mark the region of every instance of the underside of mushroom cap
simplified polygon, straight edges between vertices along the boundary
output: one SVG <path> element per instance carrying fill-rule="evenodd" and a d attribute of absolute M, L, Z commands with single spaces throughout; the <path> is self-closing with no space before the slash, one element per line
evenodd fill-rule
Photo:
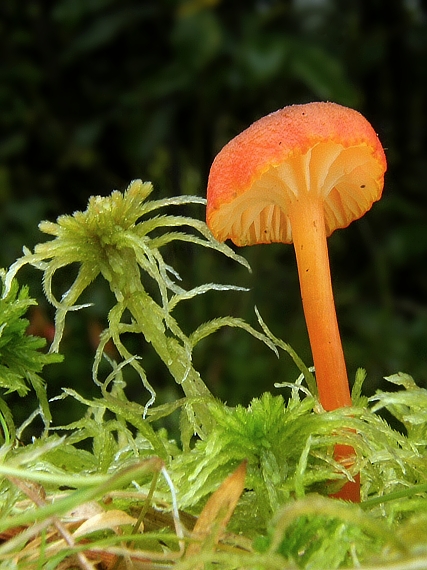
<path fill-rule="evenodd" d="M 226 145 L 217 156 L 212 166 L 208 183 L 207 223 L 215 236 L 222 241 L 230 239 L 238 245 L 277 242 L 292 242 L 292 234 L 287 213 L 288 205 L 296 200 L 303 202 L 305 198 L 315 195 L 323 200 L 327 236 L 336 229 L 345 227 L 364 214 L 381 195 L 386 167 L 385 155 L 377 136 L 368 121 L 357 111 L 332 103 L 311 103 L 287 107 L 260 119 Z"/>

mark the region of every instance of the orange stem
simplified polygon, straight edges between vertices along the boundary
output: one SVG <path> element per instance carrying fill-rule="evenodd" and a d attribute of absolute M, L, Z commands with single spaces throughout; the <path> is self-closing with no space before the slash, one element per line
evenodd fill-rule
<path fill-rule="evenodd" d="M 354 477 L 354 481 L 347 481 L 339 491 L 331 496 L 335 498 L 339 498 L 353 502 L 360 502 L 360 475 L 358 472 Z M 353 462 L 351 457 L 354 453 L 353 447 L 342 444 L 335 445 L 334 454 L 335 459 L 346 467 L 350 467 Z"/>
<path fill-rule="evenodd" d="M 307 192 L 291 204 L 288 211 L 290 220 L 299 276 L 303 308 L 307 326 L 313 358 L 320 402 L 326 411 L 352 405 L 346 368 L 336 314 L 331 279 L 324 218 L 323 204 L 321 198 Z M 339 493 L 334 496 L 354 501 L 359 500 L 359 481 L 346 483 Z M 335 457 L 343 463 L 354 453 L 350 446 L 336 446 Z"/>
<path fill-rule="evenodd" d="M 318 197 L 311 197 L 308 192 L 302 199 L 298 199 L 290 206 L 289 215 L 298 269 L 303 307 L 311 346 L 320 401 L 326 411 L 352 405 L 346 368 L 336 314 L 332 288 L 322 200 Z"/>

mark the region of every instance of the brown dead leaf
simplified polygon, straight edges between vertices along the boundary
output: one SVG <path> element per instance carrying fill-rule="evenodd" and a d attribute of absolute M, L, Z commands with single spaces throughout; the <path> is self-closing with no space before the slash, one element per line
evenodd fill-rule
<path fill-rule="evenodd" d="M 245 459 L 231 475 L 227 477 L 216 491 L 212 495 L 207 502 L 198 519 L 194 527 L 192 535 L 198 541 L 190 544 L 187 548 L 185 557 L 195 556 L 203 549 L 208 547 L 214 548 L 221 538 L 232 515 L 242 492 L 243 493 L 247 462 Z"/>
<path fill-rule="evenodd" d="M 117 534 L 119 528 L 124 525 L 135 525 L 137 519 L 120 510 L 109 510 L 111 511 L 106 511 L 96 514 L 82 523 L 79 527 L 73 534 L 74 538 L 86 535 L 95 532 L 108 529 L 111 530 Z"/>

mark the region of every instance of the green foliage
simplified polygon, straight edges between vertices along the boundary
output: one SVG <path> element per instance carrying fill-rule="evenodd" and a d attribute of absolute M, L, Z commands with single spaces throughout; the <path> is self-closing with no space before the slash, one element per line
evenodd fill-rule
<path fill-rule="evenodd" d="M 255 495 L 256 499 L 252 507 L 256 519 L 261 528 L 280 504 L 287 500 L 294 489 L 285 483 L 291 473 L 295 473 L 298 462 L 316 418 L 311 412 L 315 403 L 311 397 L 303 401 L 291 400 L 286 407 L 282 396 L 273 397 L 270 393 L 266 393 L 259 399 L 254 399 L 247 408 L 240 406 L 230 408 L 219 402 L 211 402 L 208 406 L 214 420 L 213 428 L 205 439 L 197 442 L 191 453 L 179 456 L 173 464 L 173 470 L 177 477 L 177 485 L 181 490 L 181 500 L 185 506 L 194 506 L 213 491 L 224 478 L 244 459 L 248 459 L 248 469 L 246 487 L 251 490 L 248 500 Z"/>
<path fill-rule="evenodd" d="M 203 325 L 188 337 L 180 327 L 171 312 L 181 302 L 211 290 L 241 289 L 232 286 L 207 284 L 188 291 L 178 284 L 180 277 L 174 269 L 164 262 L 160 248 L 174 241 L 190 242 L 219 251 L 248 267 L 247 261 L 238 256 L 227 246 L 216 241 L 204 223 L 189 217 L 168 215 L 145 217 L 163 207 L 205 202 L 199 198 L 185 196 L 155 201 L 146 201 L 152 190 L 151 184 L 133 181 L 125 193 L 115 191 L 108 197 L 91 197 L 86 212 L 77 212 L 72 216 L 60 216 L 57 223 L 42 222 L 39 229 L 55 238 L 53 240 L 37 245 L 33 253 L 26 250 L 25 255 L 13 264 L 6 279 L 6 290 L 8 294 L 14 274 L 24 265 L 31 264 L 43 270 L 43 284 L 47 299 L 56 307 L 55 335 L 50 351 L 56 353 L 63 335 L 66 313 L 88 306 L 75 304 L 87 287 L 100 275 L 107 281 L 116 301 L 108 315 L 109 326 L 102 334 L 95 358 L 93 372 L 95 383 L 99 383 L 98 371 L 105 346 L 111 339 L 125 363 L 135 369 L 150 396 L 144 414 L 154 401 L 155 393 L 138 358 L 129 351 L 122 339 L 123 335 L 131 333 L 142 334 L 146 342 L 150 343 L 175 380 L 190 399 L 185 409 L 190 431 L 203 435 L 211 424 L 210 416 L 206 414 L 199 400 L 213 398 L 192 363 L 193 348 L 203 338 L 226 325 L 244 328 L 273 347 L 271 342 L 239 319 L 223 318 Z M 80 265 L 76 278 L 59 300 L 54 296 L 52 280 L 58 270 L 76 263 Z M 142 270 L 157 284 L 159 303 L 148 294 L 141 280 Z M 199 236 L 179 230 L 184 225 L 196 231 Z M 193 405 L 199 409 L 198 415 L 193 413 Z"/>
<path fill-rule="evenodd" d="M 86 211 L 39 224 L 42 231 L 54 237 L 20 257 L 3 277 L 1 356 L 3 369 L 3 389 L 25 395 L 31 385 L 35 389 L 41 405 L 17 431 L 7 406 L 2 403 L 4 442 L 0 450 L 0 531 L 13 533 L 18 524 L 25 528 L 0 546 L 1 565 L 14 561 L 14 568 L 39 568 L 42 560 L 54 568 L 74 555 L 82 568 L 89 568 L 82 536 L 89 539 L 90 549 L 150 560 L 152 569 L 174 565 L 179 570 L 192 569 L 199 564 L 224 570 L 248 567 L 264 570 L 294 568 L 386 567 L 389 562 L 399 570 L 427 561 L 426 512 L 427 390 L 418 387 L 410 376 L 400 373 L 386 379 L 395 389 L 379 391 L 368 400 L 362 393 L 366 372 L 358 370 L 353 390 L 354 407 L 325 412 L 318 402 L 314 376 L 290 346 L 273 335 L 257 311 L 260 332 L 236 317 L 222 317 L 200 324 L 188 335 L 174 316 L 177 307 L 207 292 L 240 289 L 232 286 L 208 283 L 185 290 L 175 269 L 165 262 L 161 249 L 177 240 L 216 250 L 247 266 L 231 249 L 215 241 L 204 223 L 183 215 L 158 214 L 158 210 L 202 201 L 188 197 L 148 201 L 152 186 L 136 180 L 124 191 L 91 198 Z M 210 393 L 192 361 L 194 347 L 225 326 L 242 328 L 278 355 L 280 349 L 289 355 L 301 373 L 297 381 L 274 384 L 288 396 L 266 392 L 246 405 L 228 406 Z M 84 398 L 74 387 L 66 387 L 50 402 L 59 412 L 71 399 L 84 408 L 80 419 L 60 425 L 53 421 L 41 375 L 45 364 L 58 361 L 67 314 L 88 307 L 89 287 L 98 276 L 104 277 L 114 296 L 94 359 L 92 375 L 100 396 Z M 244 490 L 224 537 L 224 552 L 212 545 L 193 558 L 185 550 L 193 523 L 215 491 L 243 460 L 248 464 Z M 15 274 L 28 264 L 43 272 L 44 293 L 56 310 L 56 331 L 49 355 L 39 351 L 45 341 L 24 335 L 27 323 L 23 316 L 32 303 L 25 287 L 19 290 Z M 143 360 L 149 348 L 157 355 L 183 393 L 181 398 L 159 405 Z M 327 497 L 360 473 L 362 504 L 349 504 Z M 149 396 L 141 404 L 128 397 L 126 379 L 130 369 L 137 372 Z M 172 440 L 164 427 L 154 427 L 180 409 L 180 442 Z M 26 446 L 18 441 L 39 415 L 45 423 L 45 431 Z M 77 265 L 77 273 L 64 292 L 57 294 L 56 272 Z M 354 462 L 346 468 L 333 457 L 336 444 L 352 446 Z M 144 339 L 143 357 L 133 349 L 128 337 Z M 117 352 L 117 362 L 103 353 L 111 341 Z M 68 531 L 63 521 L 71 516 L 78 529 Z M 387 412 L 396 421 L 393 427 L 377 413 Z M 55 540 L 43 541 L 47 529 L 54 529 Z M 81 515 L 89 506 L 97 513 Z"/>
<path fill-rule="evenodd" d="M 258 549 L 271 555 L 277 552 L 289 560 L 295 561 L 302 568 L 314 568 L 325 569 L 343 567 L 358 567 L 365 558 L 378 556 L 384 547 L 389 548 L 394 553 L 407 554 L 406 548 L 400 539 L 393 534 L 384 522 L 362 512 L 358 506 L 342 503 L 315 495 L 309 495 L 305 498 L 288 504 L 279 509 L 271 524 L 269 536 L 255 540 Z"/>
<path fill-rule="evenodd" d="M 181 503 L 198 511 L 206 498 L 243 459 L 248 459 L 246 490 L 235 513 L 232 528 L 251 536 L 261 536 L 269 526 L 271 533 L 278 534 L 278 511 L 283 510 L 283 520 L 288 521 L 275 548 L 287 557 L 298 559 L 302 567 L 333 568 L 362 559 L 383 547 L 385 539 L 400 541 L 388 535 L 388 525 L 393 521 L 397 524 L 409 519 L 415 520 L 424 513 L 427 484 L 425 464 L 426 421 L 418 423 L 420 431 L 406 436 L 395 430 L 374 412 L 383 407 L 402 421 L 402 405 L 405 411 L 405 426 L 417 422 L 424 392 L 407 377 L 404 390 L 397 392 L 380 392 L 373 398 L 380 402 L 372 409 L 357 407 L 325 413 L 318 410 L 315 398 L 310 396 L 300 399 L 301 384 L 291 384 L 292 394 L 286 405 L 282 397 L 267 393 L 252 401 L 249 407 L 228 408 L 219 402 L 208 404 L 216 424 L 206 439 L 197 442 L 191 453 L 179 455 L 171 464 L 176 485 L 181 491 Z M 325 494 L 333 491 L 336 479 L 349 478 L 361 471 L 363 506 L 370 516 L 350 511 L 334 511 L 334 501 L 317 502 L 308 493 L 315 491 Z M 347 472 L 332 458 L 335 443 L 350 443 L 357 455 L 354 467 Z M 412 494 L 425 498 L 409 499 Z M 296 523 L 288 524 L 293 516 Z M 300 508 L 305 504 L 307 513 Z"/>
<path fill-rule="evenodd" d="M 15 280 L 8 284 L 8 289 L 0 300 L 0 388 L 3 397 L 0 397 L 0 411 L 3 415 L 9 431 L 14 434 L 14 423 L 9 409 L 4 399 L 5 395 L 16 392 L 21 396 L 25 396 L 31 388 L 35 391 L 41 407 L 43 420 L 47 428 L 51 420 L 51 416 L 47 399 L 45 385 L 40 375 L 45 365 L 49 363 L 62 361 L 61 355 L 45 354 L 41 350 L 46 344 L 45 339 L 25 334 L 29 321 L 25 317 L 29 307 L 36 304 L 35 300 L 29 297 L 28 287 L 20 288 Z M 0 276 L 4 290 L 5 284 L 5 271 L 1 270 Z"/>

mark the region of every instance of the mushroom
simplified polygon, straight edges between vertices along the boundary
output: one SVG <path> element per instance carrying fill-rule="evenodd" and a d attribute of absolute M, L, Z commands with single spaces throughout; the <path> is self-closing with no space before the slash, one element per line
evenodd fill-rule
<path fill-rule="evenodd" d="M 386 168 L 386 159 L 381 143 L 369 122 L 358 111 L 333 103 L 316 102 L 307 104 L 289 106 L 261 118 L 227 144 L 216 157 L 210 170 L 207 192 L 207 224 L 216 238 L 221 241 L 230 239 L 239 246 L 276 242 L 294 243 L 303 307 L 312 353 L 320 403 L 328 411 L 351 404 L 349 385 L 334 303 L 326 238 L 336 229 L 348 226 L 352 221 L 361 217 L 381 196 Z M 341 449 L 335 452 L 342 459 L 349 450 Z"/>

